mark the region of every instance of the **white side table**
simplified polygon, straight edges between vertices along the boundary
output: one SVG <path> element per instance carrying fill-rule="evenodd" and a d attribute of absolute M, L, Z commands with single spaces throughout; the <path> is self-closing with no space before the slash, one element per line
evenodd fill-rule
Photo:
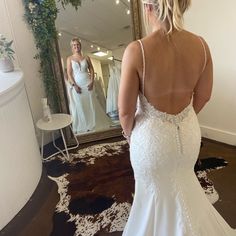
<path fill-rule="evenodd" d="M 59 153 L 61 153 L 68 161 L 69 159 L 69 155 L 68 150 L 74 149 L 78 147 L 79 145 L 79 143 L 77 139 L 72 130 L 71 123 L 72 125 L 72 119 L 71 115 L 67 114 L 60 113 L 56 114 L 52 114 L 52 120 L 49 122 L 47 122 L 42 119 L 38 120 L 36 124 L 36 126 L 42 131 L 41 150 L 41 155 L 43 160 L 44 139 L 44 131 L 51 131 L 52 133 L 53 143 L 54 147 L 60 152 L 55 153 L 50 156 L 45 159 L 47 159 Z M 63 128 L 67 127 L 68 126 L 70 127 L 73 134 L 76 142 L 76 146 L 72 147 L 73 148 L 68 148 L 66 143 L 63 131 Z M 63 141 L 63 142 L 65 149 L 63 150 L 60 149 L 55 143 L 54 131 L 59 130 L 60 130 Z M 66 151 L 66 156 L 65 154 L 63 151 Z"/>

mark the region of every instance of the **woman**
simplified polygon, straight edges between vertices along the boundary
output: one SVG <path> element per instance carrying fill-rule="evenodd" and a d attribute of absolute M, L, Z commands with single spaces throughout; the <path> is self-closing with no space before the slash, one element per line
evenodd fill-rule
<path fill-rule="evenodd" d="M 135 194 L 129 218 L 123 233 L 124 236 L 191 236 L 195 235 L 208 236 L 226 236 L 236 235 L 235 231 L 223 219 L 208 200 L 199 183 L 194 173 L 194 165 L 198 157 L 201 137 L 200 130 L 196 114 L 201 110 L 210 98 L 212 89 L 213 72 L 210 51 L 205 41 L 200 37 L 183 29 L 182 23 L 185 10 L 190 6 L 190 0 L 145 0 L 143 4 L 146 23 L 152 32 L 146 37 L 139 41 L 133 42 L 127 47 L 123 57 L 121 81 L 119 95 L 119 113 L 124 135 L 130 143 L 130 155 L 135 178 Z M 138 97 L 138 106 L 135 105 Z"/>
<path fill-rule="evenodd" d="M 70 108 L 73 120 L 72 127 L 75 134 L 82 133 L 93 130 L 95 127 L 95 111 L 92 92 L 94 81 L 94 70 L 91 62 L 89 57 L 84 57 L 81 52 L 81 44 L 78 38 L 73 38 L 70 43 L 72 50 L 72 55 L 67 58 L 67 71 L 68 79 L 71 84 L 73 88 L 70 92 Z"/>

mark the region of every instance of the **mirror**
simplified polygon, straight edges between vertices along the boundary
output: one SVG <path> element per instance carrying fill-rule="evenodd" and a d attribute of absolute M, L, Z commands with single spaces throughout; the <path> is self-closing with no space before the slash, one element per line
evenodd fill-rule
<path fill-rule="evenodd" d="M 79 142 L 85 142 L 117 136 L 121 136 L 121 127 L 119 122 L 118 113 L 117 101 L 121 68 L 121 62 L 124 50 L 129 43 L 134 40 L 141 37 L 140 20 L 138 0 L 135 1 L 123 0 L 118 1 L 114 0 L 91 0 L 87 1 L 82 1 L 82 5 L 77 10 L 69 4 L 64 9 L 61 4 L 57 2 L 57 7 L 59 11 L 55 24 L 59 34 L 57 48 L 62 80 L 60 83 L 63 89 L 60 93 L 61 103 L 65 103 L 62 107 L 62 112 L 71 113 L 73 121 L 72 126 L 74 134 L 79 135 Z M 71 140 L 71 135 L 67 130 L 67 139 Z M 72 42 L 72 38 L 78 38 Z"/>

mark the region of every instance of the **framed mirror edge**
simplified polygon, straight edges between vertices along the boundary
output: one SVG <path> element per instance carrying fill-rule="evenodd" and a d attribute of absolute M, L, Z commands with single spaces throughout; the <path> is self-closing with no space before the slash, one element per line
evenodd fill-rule
<path fill-rule="evenodd" d="M 69 108 L 67 96 L 66 91 L 66 86 L 64 80 L 64 76 L 60 53 L 58 40 L 55 38 L 55 45 L 56 57 L 54 62 L 56 70 L 56 80 L 59 98 L 60 113 L 64 113 L 69 114 Z M 93 141 L 106 139 L 114 137 L 118 137 L 122 135 L 121 133 L 122 129 L 121 127 L 115 127 L 107 130 L 97 131 L 93 132 L 79 135 L 79 140 L 80 145 L 82 143 L 93 142 Z M 141 39 L 142 34 L 142 29 L 140 9 L 140 0 L 131 0 L 130 2 L 131 16 L 133 40 Z M 64 131 L 66 140 L 69 145 L 74 145 L 76 144 L 73 133 L 70 128 L 65 128 Z"/>

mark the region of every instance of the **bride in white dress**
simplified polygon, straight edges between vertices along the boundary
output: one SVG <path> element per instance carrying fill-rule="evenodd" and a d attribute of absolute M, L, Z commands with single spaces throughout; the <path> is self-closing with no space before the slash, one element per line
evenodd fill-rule
<path fill-rule="evenodd" d="M 73 132 L 76 134 L 87 132 L 93 130 L 95 127 L 95 110 L 93 98 L 94 73 L 93 67 L 89 57 L 84 57 L 81 52 L 81 44 L 78 38 L 73 38 L 71 41 L 71 46 L 73 55 L 67 58 L 67 70 L 68 80 L 74 88 L 71 90 L 70 103 L 70 111 L 73 119 L 72 126 Z"/>
<path fill-rule="evenodd" d="M 106 114 L 98 100 L 97 94 L 94 90 L 95 85 L 94 70 L 91 61 L 89 57 L 84 57 L 81 52 L 81 44 L 78 38 L 73 38 L 71 41 L 71 46 L 73 54 L 67 58 L 67 77 L 66 82 L 67 92 L 69 103 L 69 109 L 72 116 L 72 129 L 75 134 L 81 134 L 86 133 L 89 131 L 97 131 L 107 129 L 109 129 L 112 124 L 111 120 L 109 118 Z"/>
<path fill-rule="evenodd" d="M 236 236 L 236 231 L 229 226 L 208 200 L 194 173 L 194 165 L 198 157 L 200 146 L 201 134 L 196 114 L 201 110 L 210 98 L 212 88 L 213 72 L 211 56 L 208 46 L 202 38 L 183 29 L 182 24 L 183 14 L 190 4 L 190 0 L 148 0 L 143 2 L 145 15 L 152 32 L 146 37 L 141 40 L 133 42 L 128 46 L 123 56 L 120 88 L 119 95 L 119 113 L 124 135 L 130 143 L 130 156 L 135 178 L 135 191 L 133 203 L 128 221 L 123 232 L 123 236 Z M 138 98 L 138 107 L 136 103 Z"/>

